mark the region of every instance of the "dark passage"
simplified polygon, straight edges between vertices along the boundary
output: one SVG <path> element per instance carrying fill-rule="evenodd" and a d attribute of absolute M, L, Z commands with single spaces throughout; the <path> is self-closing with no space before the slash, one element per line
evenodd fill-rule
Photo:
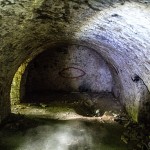
<path fill-rule="evenodd" d="M 121 107 L 118 100 L 113 96 L 112 89 L 114 88 L 114 84 L 111 72 L 109 66 L 97 52 L 86 47 L 75 45 L 60 45 L 44 52 L 39 55 L 34 59 L 30 62 L 26 69 L 21 82 L 21 87 L 20 92 L 21 98 L 21 102 L 26 103 L 35 103 L 37 104 L 44 103 L 48 105 L 53 103 L 62 105 L 63 104 L 67 104 L 75 109 L 78 114 L 85 116 L 101 116 L 107 111 L 121 112 Z"/>

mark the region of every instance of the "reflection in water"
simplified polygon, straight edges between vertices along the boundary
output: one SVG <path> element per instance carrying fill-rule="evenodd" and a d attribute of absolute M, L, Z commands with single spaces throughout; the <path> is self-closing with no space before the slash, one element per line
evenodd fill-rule
<path fill-rule="evenodd" d="M 45 123 L 38 122 L 34 128 L 26 129 L 23 131 L 12 132 L 8 131 L 1 131 L 0 134 L 0 149 L 11 150 L 125 150 L 129 149 L 126 146 L 120 139 L 123 129 L 121 126 L 115 123 L 105 123 L 84 121 L 74 120 L 66 121 L 50 120 Z"/>
<path fill-rule="evenodd" d="M 86 128 L 82 128 L 82 125 L 80 124 L 67 124 L 69 125 L 64 125 L 58 126 L 60 125 L 52 126 L 42 126 L 38 127 L 35 129 L 30 130 L 26 135 L 25 143 L 17 149 L 20 150 L 76 150 L 93 149 L 92 140 L 92 138 L 89 132 Z"/>

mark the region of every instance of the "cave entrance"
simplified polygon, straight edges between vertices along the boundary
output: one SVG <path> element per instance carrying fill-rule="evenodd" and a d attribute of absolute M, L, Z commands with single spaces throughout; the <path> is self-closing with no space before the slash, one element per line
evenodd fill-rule
<path fill-rule="evenodd" d="M 84 116 L 96 116 L 98 117 L 104 115 L 105 112 L 119 112 L 121 108 L 120 104 L 114 96 L 113 90 L 114 88 L 114 83 L 112 73 L 109 66 L 99 54 L 95 51 L 83 46 L 75 45 L 68 46 L 64 45 L 53 47 L 53 50 L 47 50 L 35 57 L 32 61 L 28 61 L 22 65 L 20 67 L 14 78 L 12 85 L 13 89 L 11 92 L 12 105 L 16 103 L 25 104 L 29 106 L 38 106 L 43 108 L 47 108 L 50 106 L 57 106 L 59 107 L 66 106 L 70 108 L 74 108 L 77 114 Z M 19 101 L 15 101 L 16 97 Z"/>

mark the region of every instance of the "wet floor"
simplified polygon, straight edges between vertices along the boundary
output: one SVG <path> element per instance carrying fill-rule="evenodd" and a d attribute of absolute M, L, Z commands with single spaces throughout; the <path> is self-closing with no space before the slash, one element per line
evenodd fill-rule
<path fill-rule="evenodd" d="M 122 108 L 120 104 L 111 94 L 107 93 L 103 93 L 99 94 L 95 93 L 73 93 L 69 94 L 63 93 L 55 93 L 50 95 L 37 95 L 30 97 L 31 99 L 25 103 L 17 105 L 12 105 L 12 112 L 16 116 L 11 118 L 12 121 L 6 123 L 4 127 L 0 129 L 0 150 L 130 150 L 130 148 L 120 139 L 124 129 L 125 128 L 114 121 L 115 117 L 122 112 Z M 100 116 L 91 115 L 93 116 L 86 115 L 92 108 L 96 108 L 96 110 L 100 110 Z M 97 107 L 90 107 L 86 105 L 89 100 Z M 21 115 L 20 119 L 13 119 L 19 116 Z"/>
<path fill-rule="evenodd" d="M 16 114 L 29 115 L 45 116 L 52 119 L 57 118 L 64 119 L 64 118 L 68 119 L 68 117 L 75 118 L 80 118 L 84 116 L 103 116 L 103 120 L 110 113 L 116 115 L 122 112 L 123 110 L 122 106 L 121 105 L 118 100 L 115 99 L 111 93 L 83 93 L 76 92 L 72 93 L 54 93 L 48 94 L 42 93 L 33 95 L 26 100 L 25 102 L 18 105 L 12 105 L 12 112 Z M 96 114 L 97 110 L 99 114 Z M 64 108 L 66 107 L 67 109 Z"/>
<path fill-rule="evenodd" d="M 21 121 L 16 124 L 15 123 L 16 129 L 15 127 L 11 127 L 10 123 L 8 129 L 8 125 L 0 131 L 0 149 L 3 150 L 128 150 L 129 148 L 128 146 L 121 141 L 121 135 L 123 131 L 123 127 L 120 125 L 114 122 L 115 123 L 103 123 L 95 121 L 83 121 L 75 119 L 76 120 L 61 120 L 43 119 L 38 118 L 34 119 L 26 119 Z"/>

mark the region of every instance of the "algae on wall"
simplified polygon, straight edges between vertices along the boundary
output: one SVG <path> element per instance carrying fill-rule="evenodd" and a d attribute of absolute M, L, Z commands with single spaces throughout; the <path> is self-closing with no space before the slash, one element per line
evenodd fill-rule
<path fill-rule="evenodd" d="M 14 76 L 11 86 L 11 90 L 10 94 L 11 104 L 12 105 L 16 104 L 20 102 L 20 88 L 22 77 L 28 64 L 30 60 L 29 58 L 27 61 L 26 61 L 22 64 L 21 65 L 18 69 Z"/>

